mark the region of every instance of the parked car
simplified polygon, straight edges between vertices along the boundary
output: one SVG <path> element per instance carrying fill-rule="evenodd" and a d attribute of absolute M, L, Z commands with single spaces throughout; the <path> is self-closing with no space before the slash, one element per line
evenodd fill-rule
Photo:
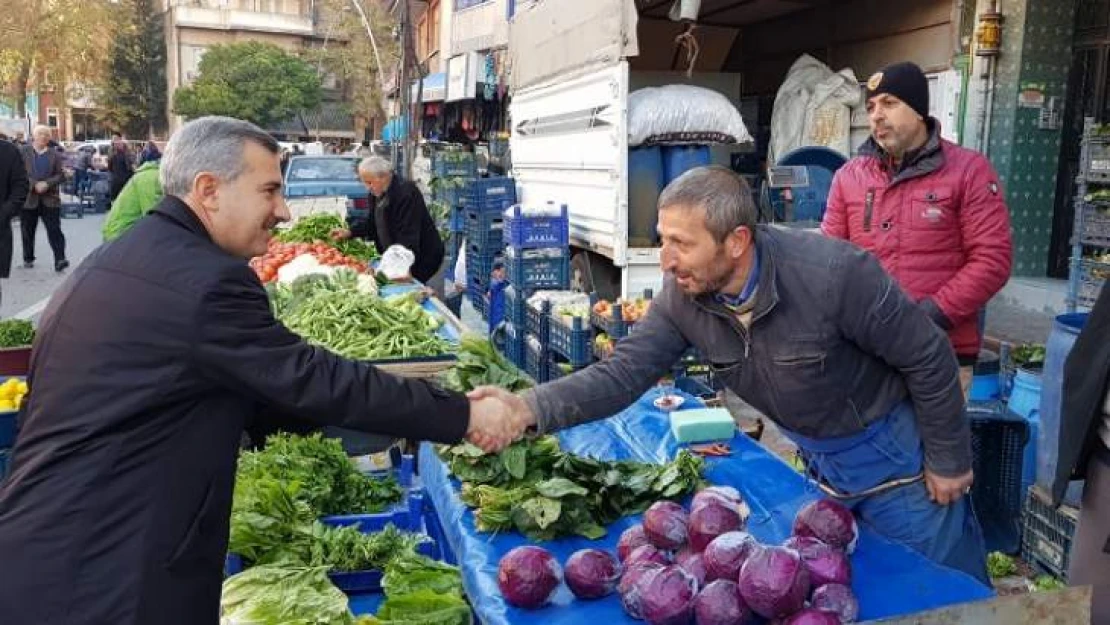
<path fill-rule="evenodd" d="M 360 159 L 352 156 L 326 155 L 300 155 L 291 157 L 285 174 L 284 185 L 284 195 L 287 199 L 311 197 L 343 196 L 347 198 L 347 219 L 371 219 L 369 212 L 369 192 L 358 176 L 357 169 Z"/>

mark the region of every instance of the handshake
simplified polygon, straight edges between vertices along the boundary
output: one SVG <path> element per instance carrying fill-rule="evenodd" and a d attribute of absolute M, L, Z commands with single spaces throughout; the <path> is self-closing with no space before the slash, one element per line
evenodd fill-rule
<path fill-rule="evenodd" d="M 475 389 L 467 394 L 470 404 L 470 419 L 466 439 L 471 443 L 489 453 L 498 451 L 509 445 L 521 437 L 526 429 L 536 424 L 536 417 L 523 399 L 506 390 L 491 386 L 483 386 Z"/>

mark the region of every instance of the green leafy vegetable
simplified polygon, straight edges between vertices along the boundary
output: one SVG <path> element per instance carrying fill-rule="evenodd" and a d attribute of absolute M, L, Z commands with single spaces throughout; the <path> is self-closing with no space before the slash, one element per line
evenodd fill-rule
<path fill-rule="evenodd" d="M 384 625 L 469 625 L 471 621 L 471 611 L 466 601 L 457 595 L 447 594 L 438 594 L 430 590 L 419 590 L 412 593 L 398 596 L 388 596 L 375 618 L 366 622 Z"/>
<path fill-rule="evenodd" d="M 0 348 L 6 348 L 30 346 L 34 341 L 35 331 L 31 322 L 20 319 L 9 319 L 0 321 Z"/>
<path fill-rule="evenodd" d="M 221 609 L 224 619 L 243 625 L 350 625 L 354 620 L 349 610 L 347 596 L 329 581 L 326 567 L 295 567 L 257 566 L 224 580 L 221 601 Z"/>
<path fill-rule="evenodd" d="M 450 369 L 441 375 L 441 382 L 445 388 L 462 392 L 467 392 L 479 386 L 493 385 L 514 392 L 530 388 L 533 384 L 531 380 L 498 352 L 488 340 L 478 335 L 469 334 L 462 337 L 457 354 L 457 363 Z"/>
<path fill-rule="evenodd" d="M 1066 587 L 1064 583 L 1057 579 L 1048 575 L 1041 575 L 1034 580 L 1034 587 L 1036 591 L 1051 591 L 1060 590 Z"/>
<path fill-rule="evenodd" d="M 1014 348 L 1011 352 L 1011 359 L 1015 367 L 1020 367 L 1043 366 L 1046 355 L 1046 350 L 1044 345 L 1027 343 Z"/>
<path fill-rule="evenodd" d="M 605 526 L 624 516 L 641 512 L 659 499 L 677 499 L 701 486 L 702 460 L 686 451 L 681 451 L 672 463 L 658 465 L 629 461 L 607 462 L 562 452 L 553 436 L 517 442 L 497 454 L 484 455 L 479 448 L 466 444 L 441 449 L 440 453 L 456 477 L 463 483 L 460 499 L 474 511 L 477 530 L 485 532 L 516 530 L 535 540 L 549 540 L 562 536 L 577 534 L 595 540 L 606 534 Z"/>
<path fill-rule="evenodd" d="M 337 230 L 348 230 L 348 225 L 342 217 L 332 214 L 314 214 L 299 219 L 295 225 L 277 234 L 275 238 L 285 243 L 308 243 L 323 242 L 334 247 L 347 256 L 366 262 L 379 258 L 376 248 L 371 244 L 361 239 L 353 238 L 342 240 L 334 240 L 331 233 Z"/>
<path fill-rule="evenodd" d="M 463 591 L 460 573 L 458 567 L 430 559 L 422 555 L 417 554 L 394 557 L 386 567 L 382 585 L 386 594 L 390 596 L 399 596 L 421 590 L 430 590 L 437 593 L 449 593 L 463 596 Z"/>
<path fill-rule="evenodd" d="M 988 572 L 991 578 L 1003 578 L 1015 575 L 1017 571 L 1015 562 L 1011 557 L 999 552 L 992 552 L 988 554 L 987 561 Z"/>
<path fill-rule="evenodd" d="M 384 569 L 395 557 L 415 555 L 417 545 L 429 541 L 428 536 L 403 532 L 390 524 L 380 531 L 372 533 L 364 533 L 354 526 L 342 527 L 330 527 L 317 522 L 307 527 L 297 527 L 297 535 L 291 543 L 275 550 L 275 554 L 282 560 L 297 562 L 310 566 L 328 566 L 332 571 L 348 572 Z"/>

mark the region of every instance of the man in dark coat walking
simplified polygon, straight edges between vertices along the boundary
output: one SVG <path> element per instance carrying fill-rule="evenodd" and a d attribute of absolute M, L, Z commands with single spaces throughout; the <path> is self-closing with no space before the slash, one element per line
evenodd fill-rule
<path fill-rule="evenodd" d="M 0 278 L 7 279 L 10 275 L 13 251 L 12 220 L 24 206 L 29 188 L 28 178 L 19 148 L 4 138 L 0 138 Z"/>
<path fill-rule="evenodd" d="M 34 266 L 37 226 L 40 219 L 47 231 L 48 240 L 54 256 L 55 272 L 64 271 L 69 265 L 65 250 L 66 241 L 61 227 L 61 208 L 60 187 L 65 179 L 62 156 L 58 151 L 50 148 L 51 130 L 45 126 L 38 126 L 33 131 L 32 144 L 22 148 L 24 164 L 29 180 L 30 188 L 21 215 L 21 229 L 23 248 L 24 266 L 29 268 Z"/>
<path fill-rule="evenodd" d="M 414 183 L 395 178 L 390 162 L 380 157 L 370 157 L 362 160 L 359 166 L 359 175 L 371 192 L 371 220 L 354 222 L 350 230 L 336 233 L 341 237 L 373 238 L 379 253 L 384 253 L 391 245 L 400 245 L 413 252 L 415 259 L 411 272 L 412 277 L 434 290 L 439 298 L 443 300 L 443 265 L 445 249 L 437 227 L 429 212 L 421 192 Z"/>
<path fill-rule="evenodd" d="M 254 125 L 225 117 L 204 117 L 184 126 L 168 143 L 160 170 L 166 197 L 151 214 L 118 239 L 97 249 L 51 299 L 40 325 L 32 357 L 29 399 L 21 415 L 10 475 L 0 487 L 0 623 L 7 625 L 216 625 L 237 455 L 244 427 L 270 413 L 412 439 L 451 443 L 466 437 L 489 450 L 497 450 L 523 431 L 523 423 L 490 400 L 473 400 L 422 381 L 391 376 L 370 365 L 341 358 L 294 335 L 272 316 L 265 290 L 245 260 L 266 250 L 273 225 L 290 217 L 281 193 L 277 142 Z"/>

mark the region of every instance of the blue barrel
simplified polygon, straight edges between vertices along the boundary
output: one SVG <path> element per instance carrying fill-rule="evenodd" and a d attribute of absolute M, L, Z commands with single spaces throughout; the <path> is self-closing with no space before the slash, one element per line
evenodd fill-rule
<path fill-rule="evenodd" d="M 657 213 L 659 196 L 666 183 L 664 172 L 662 151 L 660 147 L 641 147 L 629 149 L 628 172 L 629 240 L 630 246 L 651 247 L 656 235 Z"/>
<path fill-rule="evenodd" d="M 1058 460 L 1064 366 L 1070 350 L 1088 318 L 1088 313 L 1073 313 L 1057 316 L 1047 342 L 1043 378 L 1043 388 L 1040 404 L 1040 427 L 1038 445 L 1036 482 L 1042 488 L 1049 492 L 1056 473 Z M 1074 481 L 1069 487 L 1064 502 L 1077 507 L 1080 498 L 1082 484 Z"/>
<path fill-rule="evenodd" d="M 1000 375 L 1001 369 L 999 355 L 986 349 L 980 351 L 979 357 L 974 369 L 974 374 L 969 396 L 970 401 L 984 402 L 998 399 L 1000 395 Z"/>
<path fill-rule="evenodd" d="M 711 161 L 710 150 L 708 146 L 664 146 L 662 150 L 664 177 L 667 185 L 685 172 L 696 167 L 709 165 Z"/>
<path fill-rule="evenodd" d="M 1037 473 L 1037 461 L 1040 425 L 1040 407 L 1043 383 L 1041 372 L 1019 368 L 1014 375 L 1012 388 L 1007 407 L 1008 411 L 1021 417 L 1029 424 L 1029 439 L 1024 449 L 1022 477 L 1022 493 L 1027 492 L 1029 487 L 1034 484 Z"/>

